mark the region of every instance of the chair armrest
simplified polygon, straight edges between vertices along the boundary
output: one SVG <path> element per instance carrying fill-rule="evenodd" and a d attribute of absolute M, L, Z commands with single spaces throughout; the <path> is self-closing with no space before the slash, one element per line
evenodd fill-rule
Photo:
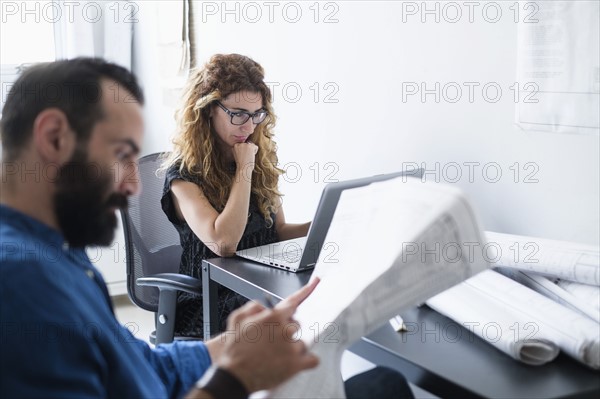
<path fill-rule="evenodd" d="M 181 291 L 197 295 L 201 295 L 202 283 L 199 279 L 185 275 L 174 273 L 159 273 L 151 276 L 138 278 L 135 283 L 140 286 L 147 286 L 156 287 L 160 290 Z"/>

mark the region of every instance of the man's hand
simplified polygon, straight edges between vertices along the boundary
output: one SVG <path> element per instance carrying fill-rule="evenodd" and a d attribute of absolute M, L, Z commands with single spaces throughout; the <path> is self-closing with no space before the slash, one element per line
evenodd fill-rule
<path fill-rule="evenodd" d="M 229 371 L 237 377 L 242 382 L 249 392 L 273 388 L 291 377 L 300 371 L 318 366 L 318 358 L 309 352 L 303 342 L 294 338 L 295 334 L 299 327 L 292 317 L 298 307 L 312 292 L 318 283 L 318 279 L 315 279 L 304 287 L 281 302 L 273 309 L 267 309 L 255 302 L 249 303 L 232 313 L 228 320 L 227 331 L 218 338 L 224 345 L 220 358 L 215 360 L 216 365 Z"/>

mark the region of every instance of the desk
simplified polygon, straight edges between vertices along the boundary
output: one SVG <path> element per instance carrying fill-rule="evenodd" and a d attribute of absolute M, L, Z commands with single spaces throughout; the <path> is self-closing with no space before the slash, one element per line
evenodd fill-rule
<path fill-rule="evenodd" d="M 398 334 L 387 324 L 348 348 L 354 353 L 376 364 L 391 367 L 403 373 L 410 382 L 440 397 L 562 398 L 577 397 L 596 397 L 600 392 L 600 374 L 582 365 L 563 354 L 547 365 L 535 367 L 525 365 L 510 358 L 453 321 L 424 306 L 410 310 L 401 314 L 410 331 Z M 211 326 L 215 325 L 215 297 L 217 284 L 224 285 L 250 299 L 261 299 L 267 294 L 280 299 L 287 296 L 307 283 L 311 272 L 293 273 L 265 266 L 237 258 L 215 258 L 203 262 L 203 297 L 205 328 L 205 336 L 211 335 Z"/>

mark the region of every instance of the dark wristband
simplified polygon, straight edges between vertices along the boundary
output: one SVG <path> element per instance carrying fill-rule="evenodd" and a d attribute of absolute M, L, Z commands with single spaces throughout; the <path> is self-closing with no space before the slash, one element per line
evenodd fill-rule
<path fill-rule="evenodd" d="M 249 393 L 246 388 L 237 377 L 227 370 L 212 365 L 203 376 L 196 384 L 196 388 L 203 390 L 211 394 L 214 399 L 245 399 L 249 397 Z"/>

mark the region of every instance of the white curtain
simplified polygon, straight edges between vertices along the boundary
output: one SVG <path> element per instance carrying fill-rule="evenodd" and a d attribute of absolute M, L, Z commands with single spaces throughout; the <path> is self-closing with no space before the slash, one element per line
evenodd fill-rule
<path fill-rule="evenodd" d="M 184 20 L 184 15 L 188 15 L 190 9 L 186 10 L 184 0 L 175 0 L 149 1 L 139 1 L 139 22 L 134 23 L 132 70 L 142 84 L 146 99 L 144 110 L 144 117 L 146 121 L 146 132 L 143 144 L 143 154 L 170 150 L 172 135 L 176 128 L 174 114 L 175 110 L 180 106 L 182 89 L 187 79 L 192 52 L 188 47 L 190 43 L 186 38 L 189 33 Z"/>
<path fill-rule="evenodd" d="M 128 0 L 102 1 L 96 1 L 80 0 L 76 2 L 61 0 L 57 0 L 54 7 L 55 13 L 62 13 L 55 16 L 55 42 L 57 59 L 66 59 L 80 56 L 101 57 L 130 69 L 132 61 L 133 26 L 138 20 L 138 6 L 136 2 Z"/>

